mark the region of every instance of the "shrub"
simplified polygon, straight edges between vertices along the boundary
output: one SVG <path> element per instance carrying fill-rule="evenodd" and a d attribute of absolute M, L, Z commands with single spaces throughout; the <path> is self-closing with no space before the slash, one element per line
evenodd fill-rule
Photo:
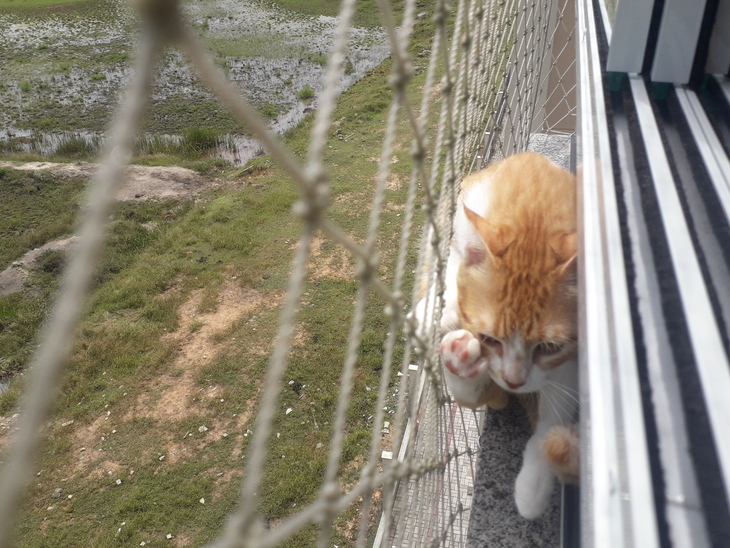
<path fill-rule="evenodd" d="M 301 99 L 311 99 L 315 97 L 315 93 L 313 89 L 308 85 L 301 90 L 297 93 L 297 97 Z"/>
<path fill-rule="evenodd" d="M 63 251 L 57 250 L 46 250 L 36 259 L 36 268 L 41 271 L 54 275 L 59 275 L 63 268 L 65 261 L 65 255 Z"/>
<path fill-rule="evenodd" d="M 66 157 L 73 158 L 79 158 L 91 156 L 96 153 L 96 147 L 84 138 L 80 136 L 71 136 L 61 141 L 55 150 L 55 154 Z"/>
<path fill-rule="evenodd" d="M 180 144 L 183 153 L 192 154 L 199 154 L 216 148 L 221 140 L 220 136 L 215 130 L 204 128 L 192 128 L 184 131 Z"/>
<path fill-rule="evenodd" d="M 271 118 L 275 118 L 279 113 L 279 108 L 275 105 L 271 103 L 265 102 L 261 107 L 261 113 L 265 116 Z"/>
<path fill-rule="evenodd" d="M 328 61 L 328 60 L 327 56 L 320 54 L 315 54 L 309 57 L 312 62 L 321 66 L 326 66 Z"/>

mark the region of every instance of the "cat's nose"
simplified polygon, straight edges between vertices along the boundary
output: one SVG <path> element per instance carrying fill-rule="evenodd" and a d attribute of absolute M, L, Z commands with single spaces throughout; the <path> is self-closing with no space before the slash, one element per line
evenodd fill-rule
<path fill-rule="evenodd" d="M 502 372 L 502 378 L 506 384 L 509 389 L 515 390 L 521 387 L 526 383 L 526 379 L 524 375 L 520 374 L 520 372 L 511 371 L 507 370 Z"/>

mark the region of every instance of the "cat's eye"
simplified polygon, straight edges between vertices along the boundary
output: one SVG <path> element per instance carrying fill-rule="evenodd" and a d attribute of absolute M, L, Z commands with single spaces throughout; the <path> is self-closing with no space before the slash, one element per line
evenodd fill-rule
<path fill-rule="evenodd" d="M 535 349 L 535 353 L 542 356 L 551 356 L 559 354 L 563 350 L 563 346 L 555 343 L 549 342 L 544 342 L 537 345 Z"/>
<path fill-rule="evenodd" d="M 481 334 L 479 337 L 481 343 L 488 347 L 496 350 L 501 349 L 502 344 L 499 340 L 487 335 Z"/>

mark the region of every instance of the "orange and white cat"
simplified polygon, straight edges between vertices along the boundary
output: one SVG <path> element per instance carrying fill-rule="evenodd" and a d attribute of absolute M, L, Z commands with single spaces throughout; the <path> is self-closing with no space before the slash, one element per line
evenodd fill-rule
<path fill-rule="evenodd" d="M 528 152 L 509 157 L 464 179 L 454 220 L 454 232 L 445 276 L 446 282 L 442 320 L 441 358 L 448 386 L 457 403 L 474 408 L 485 403 L 496 408 L 504 407 L 507 400 L 505 392 L 517 394 L 539 393 L 533 433 L 525 448 L 522 466 L 515 483 L 515 499 L 518 510 L 523 517 L 533 519 L 542 514 L 549 504 L 556 475 L 564 479 L 578 474 L 577 434 L 573 426 L 577 410 L 576 178 L 539 154 Z"/>

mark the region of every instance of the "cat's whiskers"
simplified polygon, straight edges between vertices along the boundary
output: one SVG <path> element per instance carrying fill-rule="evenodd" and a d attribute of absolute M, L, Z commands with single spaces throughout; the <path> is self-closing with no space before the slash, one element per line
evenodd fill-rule
<path fill-rule="evenodd" d="M 547 379 L 547 382 L 549 382 L 565 389 L 565 390 L 578 395 L 579 391 L 578 390 L 558 381 Z"/>
<path fill-rule="evenodd" d="M 541 396 L 556 415 L 561 415 L 560 411 L 565 411 L 566 409 L 556 397 L 556 394 L 550 391 L 548 385 L 539 391 Z"/>
<path fill-rule="evenodd" d="M 563 415 L 570 411 L 573 406 L 571 402 L 569 402 L 565 396 L 573 396 L 565 392 L 554 389 L 557 388 L 561 388 L 556 383 L 548 382 L 545 387 L 540 390 L 540 394 L 545 397 L 546 401 L 557 415 Z"/>
<path fill-rule="evenodd" d="M 553 381 L 548 380 L 547 384 L 552 387 L 559 391 L 564 396 L 573 400 L 577 404 L 581 403 L 578 397 L 579 394 L 578 391 L 571 388 L 561 383 Z"/>

